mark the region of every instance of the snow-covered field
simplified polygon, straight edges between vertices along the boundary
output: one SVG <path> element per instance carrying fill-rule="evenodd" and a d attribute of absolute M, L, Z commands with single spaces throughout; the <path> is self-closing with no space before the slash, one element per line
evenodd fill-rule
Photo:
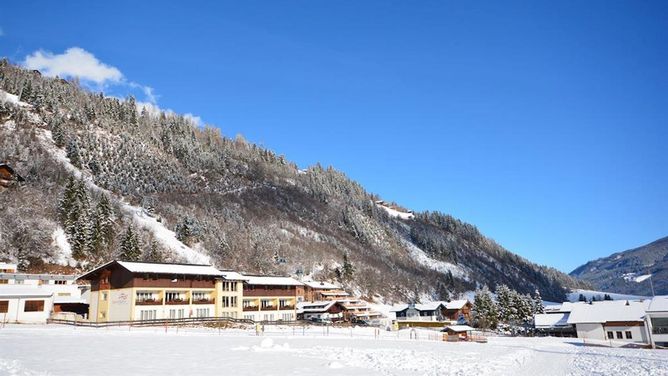
<path fill-rule="evenodd" d="M 256 336 L 255 330 L 222 330 L 198 328 L 179 329 L 171 328 L 77 328 L 53 325 L 43 326 L 9 325 L 0 329 L 0 375 L 264 375 L 313 375 L 323 371 L 332 371 L 339 375 L 613 375 L 668 375 L 668 351 L 593 347 L 584 347 L 578 339 L 538 338 L 491 338 L 488 344 L 468 343 L 452 343 L 435 341 L 433 332 L 418 332 L 418 340 L 409 339 L 410 331 L 392 332 L 376 332 L 371 328 L 341 329 L 308 328 L 268 327 L 263 336 Z"/>

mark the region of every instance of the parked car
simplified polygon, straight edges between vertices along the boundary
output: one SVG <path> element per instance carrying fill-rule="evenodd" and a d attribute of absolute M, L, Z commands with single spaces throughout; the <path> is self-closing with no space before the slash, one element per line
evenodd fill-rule
<path fill-rule="evenodd" d="M 314 317 L 310 319 L 312 320 L 311 321 L 315 323 L 328 324 L 332 324 L 332 320 L 331 320 L 327 318 Z"/>

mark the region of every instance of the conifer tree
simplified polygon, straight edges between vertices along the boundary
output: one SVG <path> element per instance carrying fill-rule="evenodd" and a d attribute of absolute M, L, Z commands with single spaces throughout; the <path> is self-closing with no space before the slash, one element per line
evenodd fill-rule
<path fill-rule="evenodd" d="M 533 308 L 534 314 L 543 314 L 544 312 L 544 306 L 540 292 L 537 288 L 533 299 Z"/>
<path fill-rule="evenodd" d="M 67 145 L 66 151 L 66 155 L 70 160 L 71 163 L 76 167 L 81 168 L 81 158 L 78 145 L 75 140 L 70 139 Z"/>
<path fill-rule="evenodd" d="M 151 262 L 163 262 L 164 260 L 164 256 L 160 250 L 157 243 L 153 237 L 150 238 L 148 250 L 144 256 L 144 261 Z"/>
<path fill-rule="evenodd" d="M 352 279 L 353 275 L 354 275 L 355 269 L 351 262 L 350 261 L 348 256 L 348 252 L 344 253 L 342 269 L 341 270 L 341 275 L 343 279 L 347 281 Z"/>
<path fill-rule="evenodd" d="M 488 289 L 486 286 L 481 289 L 476 291 L 473 306 L 474 319 L 478 327 L 484 329 L 493 329 L 497 327 L 499 317 L 497 305 L 492 298 Z"/>
<path fill-rule="evenodd" d="M 508 286 L 503 284 L 501 285 L 497 285 L 496 290 L 498 313 L 499 321 L 507 323 L 513 321 L 515 317 L 515 313 L 513 293 Z"/>
<path fill-rule="evenodd" d="M 142 254 L 137 236 L 134 231 L 132 225 L 128 225 L 126 231 L 121 240 L 119 248 L 119 256 L 121 260 L 128 261 L 136 261 L 140 260 Z"/>
<path fill-rule="evenodd" d="M 92 236 L 92 248 L 94 253 L 99 254 L 100 251 L 109 247 L 113 241 L 115 221 L 113 209 L 109 200 L 105 194 L 102 194 L 94 212 Z"/>

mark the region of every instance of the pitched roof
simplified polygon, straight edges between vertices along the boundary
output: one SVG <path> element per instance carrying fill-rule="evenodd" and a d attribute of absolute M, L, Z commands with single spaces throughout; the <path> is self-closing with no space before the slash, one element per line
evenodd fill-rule
<path fill-rule="evenodd" d="M 657 296 L 653 297 L 646 311 L 649 312 L 668 312 L 668 296 Z"/>
<path fill-rule="evenodd" d="M 548 314 L 536 314 L 534 318 L 534 323 L 536 328 L 547 328 L 568 326 L 569 313 L 552 313 Z"/>
<path fill-rule="evenodd" d="M 225 271 L 221 271 L 222 277 L 227 280 L 247 280 L 248 278 L 237 272 L 231 271 L 227 271 L 223 270 Z"/>
<path fill-rule="evenodd" d="M 252 285 L 267 285 L 300 286 L 304 284 L 290 277 L 276 276 L 267 276 L 247 275 L 243 275 L 247 284 Z"/>
<path fill-rule="evenodd" d="M 331 308 L 337 301 L 317 301 L 315 302 L 301 302 L 297 304 L 297 313 L 312 313 L 325 312 Z"/>
<path fill-rule="evenodd" d="M 469 301 L 465 299 L 461 300 L 453 300 L 449 302 L 445 302 L 444 305 L 446 309 L 456 309 L 458 310 L 463 308 Z"/>
<path fill-rule="evenodd" d="M 151 263 L 149 262 L 140 262 L 118 261 L 114 260 L 100 266 L 80 276 L 78 279 L 84 279 L 97 272 L 104 269 L 113 264 L 116 264 L 133 273 L 166 274 L 204 275 L 205 276 L 216 276 L 223 277 L 223 273 L 219 270 L 210 265 L 188 264 Z"/>
<path fill-rule="evenodd" d="M 304 285 L 316 289 L 341 289 L 339 288 L 341 287 L 331 283 L 319 281 L 302 281 Z"/>
<path fill-rule="evenodd" d="M 447 326 L 443 329 L 452 331 L 457 332 L 474 331 L 475 329 L 467 325 L 449 325 L 451 326 Z"/>
<path fill-rule="evenodd" d="M 599 301 L 591 303 L 574 304 L 567 320 L 568 324 L 589 323 L 602 323 L 614 321 L 642 321 L 646 310 L 649 304 L 649 300 L 637 301 L 618 300 L 614 301 Z"/>

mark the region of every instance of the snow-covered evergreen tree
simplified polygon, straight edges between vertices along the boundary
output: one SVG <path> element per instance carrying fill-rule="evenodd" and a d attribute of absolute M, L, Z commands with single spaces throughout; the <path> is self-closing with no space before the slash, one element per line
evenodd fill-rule
<path fill-rule="evenodd" d="M 507 323 L 511 322 L 515 319 L 516 315 L 515 301 L 513 291 L 506 285 L 502 284 L 497 286 L 495 290 L 496 294 L 496 300 L 498 308 L 498 313 L 499 321 Z"/>
<path fill-rule="evenodd" d="M 119 247 L 119 256 L 121 260 L 128 261 L 139 261 L 142 255 L 142 254 L 137 236 L 134 231 L 132 225 L 128 225 L 128 226 L 120 242 Z"/>
<path fill-rule="evenodd" d="M 492 298 L 491 294 L 486 286 L 476 291 L 473 306 L 473 314 L 475 325 L 480 328 L 485 329 L 496 328 L 498 321 L 498 317 L 499 317 L 497 305 Z"/>
<path fill-rule="evenodd" d="M 113 243 L 115 223 L 115 217 L 113 209 L 109 200 L 106 194 L 102 194 L 97 204 L 94 212 L 92 236 L 92 246 L 94 253 L 98 254 L 103 250 L 107 249 Z"/>
<path fill-rule="evenodd" d="M 533 299 L 533 310 L 534 314 L 540 314 L 544 313 L 544 306 L 542 298 L 539 290 L 536 290 Z"/>

